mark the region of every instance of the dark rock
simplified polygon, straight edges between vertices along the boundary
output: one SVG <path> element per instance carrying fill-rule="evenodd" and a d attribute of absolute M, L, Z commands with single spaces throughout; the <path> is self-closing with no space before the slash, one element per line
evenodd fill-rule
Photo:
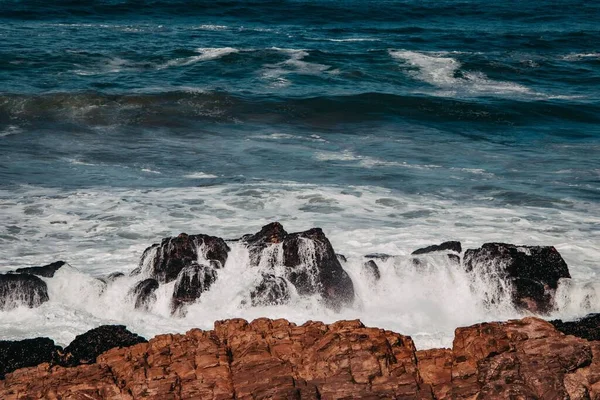
<path fill-rule="evenodd" d="M 97 357 L 101 354 L 113 348 L 132 346 L 139 343 L 144 343 L 148 341 L 142 337 L 130 332 L 122 325 L 104 325 L 77 336 L 64 350 L 64 355 L 59 363 L 64 366 L 74 366 L 82 364 L 86 364 L 95 363 Z"/>
<path fill-rule="evenodd" d="M 133 297 L 135 301 L 135 309 L 141 309 L 148 310 L 151 305 L 156 301 L 156 296 L 155 291 L 159 288 L 159 283 L 155 279 L 149 278 L 139 282 L 130 290 L 129 295 Z"/>
<path fill-rule="evenodd" d="M 567 265 L 557 250 L 551 246 L 518 246 L 500 243 L 487 243 L 478 249 L 470 249 L 466 251 L 463 258 L 465 267 L 468 272 L 484 273 L 506 280 L 512 285 L 512 299 L 515 306 L 534 312 L 548 313 L 554 305 L 554 294 L 560 278 L 570 278 Z"/>
<path fill-rule="evenodd" d="M 245 244 L 249 251 L 251 265 L 259 265 L 263 256 L 263 250 L 274 244 L 282 243 L 287 236 L 288 235 L 281 224 L 277 222 L 274 222 L 262 227 L 258 233 L 250 235 L 244 235 L 241 239 Z M 275 260 L 268 260 L 269 262 L 273 262 Z"/>
<path fill-rule="evenodd" d="M 419 255 L 433 252 L 444 251 L 452 251 L 458 253 L 462 253 L 462 247 L 460 242 L 456 241 L 448 241 L 438 245 L 433 245 L 426 247 L 418 249 L 412 252 L 412 255 Z"/>
<path fill-rule="evenodd" d="M 207 291 L 217 278 L 217 271 L 211 267 L 201 264 L 194 263 L 182 269 L 177 278 L 174 289 L 173 298 L 173 311 L 185 303 L 192 303 L 201 296 L 203 292 Z"/>
<path fill-rule="evenodd" d="M 37 338 L 33 339 L 28 339 L 17 341 L 0 341 L 0 379 L 4 379 L 5 374 L 16 370 L 20 368 L 36 366 L 42 363 L 49 363 L 53 364 L 57 362 L 59 358 L 59 351 L 63 349 L 55 345 L 53 340 L 46 338 Z"/>
<path fill-rule="evenodd" d="M 363 257 L 370 259 L 378 259 L 382 261 L 385 261 L 395 256 L 383 253 L 371 253 L 366 255 Z"/>
<path fill-rule="evenodd" d="M 593 341 L 600 340 L 600 313 L 593 313 L 595 314 L 590 314 L 580 319 L 573 321 L 568 321 L 556 320 L 548 321 L 559 331 L 567 335 L 571 335 L 585 339 L 589 341 Z"/>
<path fill-rule="evenodd" d="M 345 255 L 338 253 L 336 253 L 336 256 L 340 262 L 346 263 L 347 261 L 347 257 Z"/>
<path fill-rule="evenodd" d="M 112 282 L 120 278 L 125 276 L 124 273 L 120 272 L 114 272 L 110 274 L 105 278 L 110 282 Z"/>
<path fill-rule="evenodd" d="M 447 254 L 447 256 L 450 262 L 456 264 L 456 265 L 460 265 L 460 256 L 456 254 Z"/>
<path fill-rule="evenodd" d="M 365 272 L 372 280 L 377 281 L 380 279 L 380 273 L 379 268 L 375 261 L 371 260 L 369 260 L 363 264 L 363 268 Z"/>
<path fill-rule="evenodd" d="M 29 274 L 0 274 L 0 310 L 8 310 L 23 305 L 27 306 L 31 308 L 36 307 L 49 300 L 47 285 L 43 280 L 36 276 Z"/>
<path fill-rule="evenodd" d="M 24 268 L 20 268 L 15 271 L 17 273 L 25 273 L 45 277 L 53 277 L 57 270 L 67 264 L 65 261 L 57 261 L 50 264 L 42 266 L 28 267 Z"/>
<path fill-rule="evenodd" d="M 320 294 L 323 299 L 328 306 L 337 309 L 352 303 L 354 299 L 354 287 L 351 279 L 339 262 L 329 241 L 320 228 L 314 228 L 306 231 L 290 234 L 284 239 L 283 248 L 284 265 L 288 269 L 287 278 L 296 288 L 299 294 Z"/>
<path fill-rule="evenodd" d="M 288 285 L 285 279 L 271 274 L 263 274 L 262 280 L 256 288 L 250 294 L 252 306 L 277 305 L 285 304 L 290 299 L 290 295 Z"/>
<path fill-rule="evenodd" d="M 199 235 L 188 235 L 183 233 L 176 237 L 168 238 L 163 239 L 160 245 L 156 244 L 146 249 L 143 254 L 140 263 L 140 267 L 132 273 L 139 273 L 144 272 L 161 283 L 167 283 L 176 279 L 180 272 L 186 267 L 198 262 L 199 259 L 205 259 L 212 264 L 220 268 L 224 266 L 228 256 L 230 249 L 223 239 L 216 237 L 201 234 Z M 202 252 L 199 257 L 198 251 Z"/>

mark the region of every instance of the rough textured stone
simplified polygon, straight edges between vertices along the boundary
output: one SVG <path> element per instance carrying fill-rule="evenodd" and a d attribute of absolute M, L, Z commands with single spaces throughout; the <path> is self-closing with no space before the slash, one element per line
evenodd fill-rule
<path fill-rule="evenodd" d="M 368 260 L 367 262 L 363 263 L 363 269 L 365 274 L 373 281 L 377 281 L 381 278 L 379 268 L 375 261 L 373 260 Z"/>
<path fill-rule="evenodd" d="M 59 359 L 58 351 L 62 349 L 54 344 L 54 341 L 48 338 L 36 338 L 34 339 L 27 339 L 19 341 L 0 341 L 0 379 L 3 379 L 5 374 L 16 370 L 20 368 L 36 366 L 43 363 L 54 363 Z"/>
<path fill-rule="evenodd" d="M 139 282 L 130 290 L 129 294 L 134 300 L 136 309 L 143 309 L 148 310 L 152 304 L 156 301 L 156 296 L 155 292 L 159 286 L 158 281 L 152 278 L 148 278 Z"/>
<path fill-rule="evenodd" d="M 146 342 L 146 339 L 128 331 L 123 325 L 104 325 L 77 336 L 64 350 L 63 355 L 59 363 L 64 366 L 73 366 L 81 364 L 85 364 L 94 363 L 98 355 L 110 349 L 117 347 L 126 347 L 141 343 Z"/>
<path fill-rule="evenodd" d="M 57 270 L 67 264 L 65 261 L 57 261 L 50 264 L 42 266 L 28 267 L 24 268 L 20 268 L 15 271 L 17 273 L 25 273 L 45 277 L 53 277 Z"/>
<path fill-rule="evenodd" d="M 594 314 L 590 314 L 580 319 L 573 321 L 568 321 L 556 320 L 548 321 L 558 330 L 567 335 L 571 335 L 591 341 L 600 340 L 600 314 L 596 313 Z"/>
<path fill-rule="evenodd" d="M 132 274 L 144 273 L 148 277 L 154 278 L 161 283 L 167 283 L 176 279 L 183 268 L 188 267 L 202 259 L 206 260 L 210 264 L 214 267 L 221 268 L 225 265 L 230 249 L 223 239 L 216 237 L 202 234 L 196 235 L 188 235 L 183 233 L 175 237 L 163 239 L 160 245 L 155 244 L 145 250 L 140 261 L 140 267 L 135 270 Z"/>
<path fill-rule="evenodd" d="M 250 297 L 252 306 L 285 304 L 290 299 L 290 295 L 288 285 L 284 278 L 269 274 L 263 274 L 260 282 L 250 294 Z"/>
<path fill-rule="evenodd" d="M 338 309 L 353 302 L 354 298 L 354 286 L 349 276 L 344 270 L 328 239 L 320 228 L 314 228 L 306 231 L 288 234 L 279 223 L 275 222 L 265 226 L 256 234 L 243 236 L 240 240 L 244 242 L 250 253 L 250 261 L 253 266 L 262 268 L 268 275 L 276 265 L 281 264 L 285 267 L 285 277 L 296 289 L 300 295 L 309 295 L 320 294 L 327 306 Z"/>
<path fill-rule="evenodd" d="M 412 255 L 418 255 L 425 254 L 433 252 L 446 251 L 452 251 L 458 253 L 462 253 L 462 247 L 460 242 L 456 241 L 449 241 L 441 243 L 440 245 L 433 245 L 418 249 L 412 252 Z"/>
<path fill-rule="evenodd" d="M 0 274 L 0 310 L 5 310 L 12 309 L 19 306 L 26 306 L 30 308 L 36 307 L 49 300 L 47 286 L 45 282 L 37 276 L 29 274 Z"/>
<path fill-rule="evenodd" d="M 124 348 L 114 348 L 98 356 L 96 364 L 67 368 L 43 364 L 9 373 L 0 383 L 0 398 L 7 400 L 22 399 L 316 399 L 562 399 L 600 399 L 600 343 L 562 334 L 549 323 L 535 317 L 499 323 L 485 323 L 457 329 L 452 349 L 416 350 L 411 338 L 385 330 L 365 327 L 360 321 L 342 321 L 327 325 L 319 322 L 308 322 L 300 326 L 285 321 L 261 318 L 250 323 L 240 319 L 216 322 L 212 331 L 191 330 L 184 335 L 160 335 L 147 342 Z"/>
<path fill-rule="evenodd" d="M 516 306 L 536 313 L 547 313 L 553 308 L 555 291 L 561 278 L 570 278 L 567 265 L 559 253 L 554 247 L 528 246 L 518 246 L 500 243 L 487 243 L 478 249 L 470 249 L 465 252 L 463 261 L 467 271 L 505 280 L 510 283 L 512 292 L 510 294 Z M 496 299 L 490 299 L 492 302 Z"/>
<path fill-rule="evenodd" d="M 202 264 L 192 263 L 192 264 L 183 268 L 180 272 L 177 278 L 174 289 L 172 301 L 173 312 L 181 306 L 187 303 L 192 303 L 201 296 L 203 292 L 207 291 L 217 278 L 217 272 L 213 267 Z"/>

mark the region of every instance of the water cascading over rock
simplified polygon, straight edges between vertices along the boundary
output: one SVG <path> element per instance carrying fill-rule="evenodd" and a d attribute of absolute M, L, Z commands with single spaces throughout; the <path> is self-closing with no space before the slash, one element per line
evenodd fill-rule
<path fill-rule="evenodd" d="M 486 279 L 495 281 L 498 286 L 503 287 L 499 294 L 509 296 L 516 307 L 538 313 L 548 313 L 554 306 L 554 297 L 560 278 L 570 278 L 568 266 L 558 251 L 553 246 L 519 246 L 501 243 L 486 243 L 481 248 L 466 250 L 463 258 L 466 271 L 475 274 L 480 274 Z M 492 296 L 489 301 L 493 302 L 497 300 Z"/>
<path fill-rule="evenodd" d="M 283 271 L 281 278 L 285 278 L 296 290 L 299 295 L 320 295 L 326 305 L 334 309 L 339 309 L 352 303 L 354 299 L 354 287 L 351 279 L 341 265 L 330 242 L 320 228 L 313 228 L 306 231 L 288 234 L 279 223 L 275 222 L 264 226 L 257 234 L 244 236 L 240 239 L 248 248 L 250 255 L 250 262 L 253 267 L 258 267 L 272 274 L 280 267 Z M 255 291 L 260 292 L 261 286 L 266 286 L 261 283 Z M 280 283 L 273 283 L 280 287 Z M 272 284 L 269 288 L 274 289 Z"/>
<path fill-rule="evenodd" d="M 37 307 L 49 300 L 47 284 L 37 276 L 29 274 L 12 274 L 0 274 L 0 310 L 9 310 L 21 306 L 26 306 L 30 308 Z"/>
<path fill-rule="evenodd" d="M 144 275 L 147 279 L 139 282 L 130 292 L 133 296 L 136 308 L 148 308 L 155 298 L 154 291 L 159 287 L 148 279 L 154 279 L 159 285 L 176 280 L 172 301 L 172 312 L 177 311 L 182 305 L 193 302 L 215 282 L 218 276 L 217 271 L 225 265 L 230 249 L 224 240 L 220 238 L 203 234 L 195 235 L 189 235 L 182 233 L 176 237 L 166 238 L 162 240 L 160 244 L 155 244 L 145 250 L 142 256 L 139 267 L 133 271 L 132 275 Z"/>

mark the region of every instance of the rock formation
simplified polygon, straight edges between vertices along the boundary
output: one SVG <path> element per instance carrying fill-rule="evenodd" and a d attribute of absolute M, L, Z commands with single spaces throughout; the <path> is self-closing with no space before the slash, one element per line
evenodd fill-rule
<path fill-rule="evenodd" d="M 24 273 L 45 277 L 53 277 L 56 272 L 62 267 L 68 264 L 64 261 L 58 261 L 42 266 L 28 267 L 24 268 L 20 268 L 14 271 L 17 273 L 26 274 Z"/>
<path fill-rule="evenodd" d="M 114 348 L 100 355 L 95 364 L 66 368 L 45 363 L 36 367 L 17 370 L 0 381 L 0 398 L 7 400 L 24 399 L 338 399 L 600 399 L 600 342 L 565 335 L 543 320 L 530 317 L 520 320 L 486 323 L 457 329 L 452 349 L 417 350 L 409 337 L 381 329 L 365 327 L 360 321 L 342 321 L 329 325 L 318 322 L 308 322 L 300 326 L 281 320 L 258 319 L 250 323 L 239 319 L 216 322 L 212 331 L 191 330 L 184 335 L 160 335 L 147 342 L 124 348 Z"/>
<path fill-rule="evenodd" d="M 554 296 L 560 278 L 571 278 L 567 265 L 557 250 L 551 246 L 518 246 L 500 243 L 486 243 L 481 248 L 466 250 L 464 256 L 464 267 L 470 272 L 482 274 L 488 279 L 502 280 L 509 284 L 509 293 L 516 307 L 521 308 L 537 313 L 548 313 L 554 305 Z M 498 299 L 490 298 L 491 303 Z"/>
<path fill-rule="evenodd" d="M 5 310 L 12 309 L 19 306 L 36 307 L 49 300 L 47 286 L 45 282 L 37 276 L 29 274 L 0 274 L 0 310 Z"/>

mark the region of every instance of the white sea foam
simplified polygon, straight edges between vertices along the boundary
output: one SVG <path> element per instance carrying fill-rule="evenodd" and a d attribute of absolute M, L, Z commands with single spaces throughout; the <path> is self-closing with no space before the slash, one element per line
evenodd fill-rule
<path fill-rule="evenodd" d="M 320 75 L 324 73 L 339 73 L 335 70 L 331 70 L 329 65 L 308 62 L 303 59 L 310 54 L 305 50 L 299 49 L 271 48 L 274 50 L 289 55 L 289 59 L 275 64 L 268 64 L 264 66 L 262 74 L 263 79 L 271 81 L 273 86 L 280 87 L 288 86 L 292 82 L 285 77 L 290 74 L 309 75 Z"/>
<path fill-rule="evenodd" d="M 564 210 L 527 207 L 498 207 L 493 203 L 451 201 L 429 196 L 405 195 L 377 187 L 339 187 L 277 182 L 163 189 L 83 189 L 72 191 L 27 186 L 10 191 L 0 190 L 0 272 L 65 259 L 71 266 L 60 270 L 54 278 L 47 278 L 51 300 L 36 309 L 18 309 L 0 313 L 0 336 L 6 339 L 48 335 L 65 345 L 77 334 L 104 323 L 122 323 L 145 337 L 166 332 L 181 332 L 193 327 L 210 328 L 215 320 L 233 317 L 283 317 L 295 321 L 360 318 L 367 324 L 412 335 L 420 348 L 450 345 L 455 327 L 486 320 L 496 320 L 522 316 L 504 299 L 489 308 L 482 303 L 482 298 L 494 295 L 495 286 L 483 277 L 470 276 L 443 260 L 432 258 L 426 268 L 416 268 L 407 257 L 414 249 L 446 240 L 460 239 L 464 248 L 472 248 L 488 241 L 508 241 L 516 244 L 555 245 L 569 265 L 574 281 L 559 288 L 559 308 L 553 316 L 569 317 L 600 310 L 600 285 L 596 283 L 600 256 L 600 210 L 576 202 Z M 290 305 L 253 308 L 242 304 L 256 278 L 256 272 L 248 267 L 248 252 L 238 243 L 231 243 L 232 252 L 215 285 L 192 306 L 184 318 L 170 317 L 171 284 L 160 287 L 157 302 L 148 312 L 136 311 L 127 293 L 138 279 L 126 276 L 105 286 L 94 278 L 118 271 L 127 273 L 135 268 L 144 249 L 162 238 L 180 233 L 205 233 L 230 238 L 258 231 L 261 226 L 278 219 L 289 232 L 321 226 L 337 251 L 349 257 L 344 267 L 354 281 L 357 299 L 354 306 L 337 313 L 324 308 L 313 298 L 293 297 Z M 378 261 L 383 279 L 376 283 L 365 278 L 362 266 L 364 254 L 375 252 L 399 255 L 399 260 Z"/>
<path fill-rule="evenodd" d="M 240 52 L 240 50 L 235 48 L 229 47 L 224 47 L 220 48 L 199 48 L 195 51 L 200 54 L 194 56 L 170 60 L 156 68 L 161 69 L 172 67 L 178 67 L 185 66 L 204 61 L 208 61 L 218 59 L 227 55 Z"/>
<path fill-rule="evenodd" d="M 471 72 L 461 71 L 461 63 L 446 52 L 421 52 L 401 50 L 390 50 L 389 54 L 394 58 L 400 60 L 406 65 L 417 68 L 408 72 L 417 79 L 444 90 L 438 94 L 453 96 L 457 93 L 492 95 L 506 95 L 533 94 L 530 89 L 517 83 L 492 80 L 481 72 Z"/>
<path fill-rule="evenodd" d="M 188 174 L 184 176 L 185 178 L 192 179 L 211 179 L 219 177 L 217 175 L 209 174 L 202 172 L 195 172 L 197 173 Z"/>
<path fill-rule="evenodd" d="M 0 137 L 4 137 L 18 134 L 22 132 L 22 130 L 19 126 L 15 125 L 8 125 L 2 130 L 0 130 Z"/>

